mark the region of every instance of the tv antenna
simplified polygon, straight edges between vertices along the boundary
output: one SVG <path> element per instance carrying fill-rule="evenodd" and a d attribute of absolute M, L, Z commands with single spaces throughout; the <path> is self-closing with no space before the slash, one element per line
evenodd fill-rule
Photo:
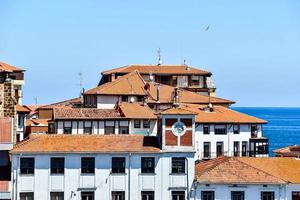
<path fill-rule="evenodd" d="M 162 58 L 161 53 L 161 49 L 159 48 L 157 52 L 158 54 L 158 65 L 162 65 Z"/>
<path fill-rule="evenodd" d="M 79 77 L 79 82 L 80 92 L 79 96 L 81 96 L 82 91 L 83 87 L 83 73 L 81 72 L 78 73 Z"/>

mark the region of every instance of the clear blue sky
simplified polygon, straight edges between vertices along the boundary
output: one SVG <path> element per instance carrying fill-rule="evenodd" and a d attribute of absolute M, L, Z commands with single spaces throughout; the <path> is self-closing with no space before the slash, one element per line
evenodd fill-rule
<path fill-rule="evenodd" d="M 79 79 L 78 72 L 82 72 L 84 76 L 84 88 L 90 88 L 96 86 L 100 77 L 100 71 L 133 63 L 153 64 L 157 62 L 157 48 L 161 48 L 164 63 L 173 64 L 180 64 L 185 58 L 189 65 L 212 71 L 217 90 L 218 96 L 234 100 L 238 102 L 235 106 L 300 106 L 300 0 L 254 0 L 242 1 L 238 0 L 156 1 L 142 1 L 138 0 L 114 1 L 54 0 L 48 1 L 18 0 L 0 0 L 0 60 L 26 69 L 26 83 L 24 93 L 24 104 L 34 103 L 34 97 L 38 97 L 38 103 L 48 103 L 79 96 Z M 204 30 L 209 25 L 209 31 Z"/>

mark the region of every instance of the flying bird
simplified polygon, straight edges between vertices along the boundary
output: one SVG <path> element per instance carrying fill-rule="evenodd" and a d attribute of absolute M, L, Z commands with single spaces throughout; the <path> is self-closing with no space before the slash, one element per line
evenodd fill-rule
<path fill-rule="evenodd" d="M 206 31 L 208 31 L 210 27 L 210 25 L 208 25 L 205 30 Z"/>

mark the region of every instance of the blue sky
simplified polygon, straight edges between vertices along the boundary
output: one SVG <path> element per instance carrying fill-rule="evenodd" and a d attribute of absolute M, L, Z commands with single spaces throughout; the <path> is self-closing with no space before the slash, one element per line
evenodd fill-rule
<path fill-rule="evenodd" d="M 38 103 L 49 103 L 79 96 L 79 72 L 83 72 L 83 82 L 86 89 L 96 86 L 100 77 L 100 71 L 129 64 L 157 64 L 157 49 L 161 48 L 164 63 L 171 64 L 181 64 L 185 58 L 188 64 L 211 71 L 216 85 L 218 96 L 234 100 L 238 102 L 235 106 L 300 106 L 300 0 L 255 0 L 243 1 L 237 0 L 157 1 L 153 0 L 149 1 L 131 0 L 121 1 L 84 1 L 74 0 L 66 1 L 0 0 L 0 60 L 26 69 L 26 83 L 24 93 L 24 104 L 34 104 L 34 98 L 38 96 Z M 205 31 L 206 26 L 210 26 L 209 30 Z"/>

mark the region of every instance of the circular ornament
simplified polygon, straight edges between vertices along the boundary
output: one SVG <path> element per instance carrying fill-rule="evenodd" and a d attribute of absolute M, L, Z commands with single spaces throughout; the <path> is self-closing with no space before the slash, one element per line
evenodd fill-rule
<path fill-rule="evenodd" d="M 172 131 L 175 136 L 181 136 L 185 134 L 186 128 L 185 124 L 181 122 L 175 122 L 172 126 Z"/>

